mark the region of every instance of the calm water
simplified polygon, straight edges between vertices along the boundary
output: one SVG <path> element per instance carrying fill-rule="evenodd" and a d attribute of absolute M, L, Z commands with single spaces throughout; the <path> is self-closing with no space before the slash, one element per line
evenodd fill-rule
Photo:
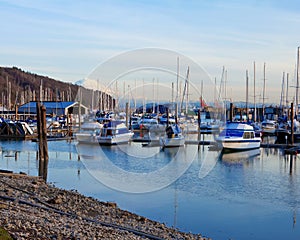
<path fill-rule="evenodd" d="M 76 189 L 85 195 L 92 196 L 104 201 L 112 201 L 117 203 L 120 207 L 165 223 L 170 226 L 174 226 L 184 231 L 189 231 L 220 240 L 231 239 L 300 239 L 300 225 L 297 221 L 300 205 L 300 165 L 298 161 L 298 157 L 294 157 L 292 168 L 290 166 L 290 156 L 284 156 L 280 150 L 274 149 L 262 149 L 241 154 L 225 154 L 221 156 L 218 152 L 210 151 L 207 146 L 198 148 L 191 145 L 185 147 L 180 150 L 170 150 L 162 151 L 157 147 L 146 148 L 138 144 L 102 148 L 100 154 L 88 148 L 78 149 L 73 142 L 59 142 L 48 142 L 49 151 L 48 182 L 52 182 L 58 187 L 68 189 Z M 126 193 L 116 189 L 131 190 L 125 186 L 130 185 L 139 192 L 140 188 L 134 188 L 133 183 L 143 186 L 139 179 L 129 179 L 118 172 L 110 176 L 117 180 L 108 187 L 99 182 L 95 177 L 101 171 L 107 173 L 107 166 L 103 158 L 104 154 L 119 169 L 129 172 L 136 176 L 143 173 L 149 174 L 170 165 L 172 159 L 177 158 L 171 171 L 177 171 L 186 167 L 187 169 L 183 175 L 170 185 L 159 190 L 146 193 Z M 2 151 L 0 157 L 0 168 L 17 172 L 21 171 L 31 175 L 38 175 L 38 161 L 36 160 L 37 144 L 29 141 L 24 142 L 2 141 L 0 145 Z M 149 185 L 157 188 L 167 179 L 175 176 L 178 172 L 172 172 L 171 176 L 163 176 Z M 81 156 L 80 161 L 76 150 L 80 150 Z"/>

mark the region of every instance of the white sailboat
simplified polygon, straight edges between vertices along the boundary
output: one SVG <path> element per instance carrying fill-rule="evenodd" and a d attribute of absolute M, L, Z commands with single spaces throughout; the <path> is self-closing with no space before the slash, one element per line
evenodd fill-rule
<path fill-rule="evenodd" d="M 162 143 L 163 147 L 177 147 L 184 146 L 185 142 L 185 137 L 184 137 L 180 128 L 176 123 L 175 125 L 171 125 L 166 128 L 166 136 L 162 139 Z"/>
<path fill-rule="evenodd" d="M 176 99 L 177 99 L 175 106 L 175 124 L 171 125 L 166 127 L 166 133 L 164 137 L 162 139 L 162 144 L 163 148 L 170 147 L 179 147 L 184 146 L 185 142 L 185 138 L 178 124 L 178 106 L 177 102 L 179 98 L 178 95 L 178 91 Z M 177 88 L 178 90 L 178 85 L 179 67 L 179 59 L 177 59 Z M 188 67 L 186 80 L 185 84 L 188 85 L 189 68 Z M 186 91 L 187 96 L 188 95 L 188 91 Z M 186 109 L 186 113 L 187 115 L 187 111 Z M 187 101 L 186 104 L 188 104 Z"/>

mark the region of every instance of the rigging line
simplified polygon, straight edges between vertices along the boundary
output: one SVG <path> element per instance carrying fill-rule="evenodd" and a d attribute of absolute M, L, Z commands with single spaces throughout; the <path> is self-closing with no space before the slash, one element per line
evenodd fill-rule
<path fill-rule="evenodd" d="M 188 67 L 186 76 L 185 81 L 185 83 L 182 96 L 181 106 L 182 108 L 183 104 L 185 94 L 187 87 L 189 75 L 189 67 Z"/>

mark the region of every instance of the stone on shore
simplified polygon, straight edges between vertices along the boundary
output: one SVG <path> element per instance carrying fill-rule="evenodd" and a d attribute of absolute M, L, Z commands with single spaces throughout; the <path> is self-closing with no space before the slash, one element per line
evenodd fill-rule
<path fill-rule="evenodd" d="M 76 191 L 68 191 L 56 188 L 47 184 L 41 179 L 37 177 L 31 177 L 24 175 L 2 173 L 0 177 L 0 226 L 4 229 L 15 239 L 103 239 L 148 239 L 147 235 L 141 234 L 144 233 L 163 239 L 207 239 L 198 234 L 194 234 L 181 232 L 176 229 L 170 228 L 161 223 L 153 221 L 141 216 L 122 210 L 113 202 L 102 202 L 90 197 L 86 197 L 80 194 Z M 139 231 L 141 235 L 134 232 Z"/>

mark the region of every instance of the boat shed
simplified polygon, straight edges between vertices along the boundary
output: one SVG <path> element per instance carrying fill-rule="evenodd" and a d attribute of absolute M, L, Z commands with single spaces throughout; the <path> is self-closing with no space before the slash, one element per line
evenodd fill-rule
<path fill-rule="evenodd" d="M 49 115 L 53 115 L 60 116 L 70 114 L 78 114 L 79 112 L 79 104 L 78 102 L 70 101 L 44 101 L 40 103 L 46 107 L 46 114 Z M 18 114 L 23 115 L 36 115 L 37 113 L 36 106 L 37 102 L 36 101 L 32 101 L 18 107 Z M 81 103 L 81 114 L 88 114 L 88 108 L 84 106 Z"/>

